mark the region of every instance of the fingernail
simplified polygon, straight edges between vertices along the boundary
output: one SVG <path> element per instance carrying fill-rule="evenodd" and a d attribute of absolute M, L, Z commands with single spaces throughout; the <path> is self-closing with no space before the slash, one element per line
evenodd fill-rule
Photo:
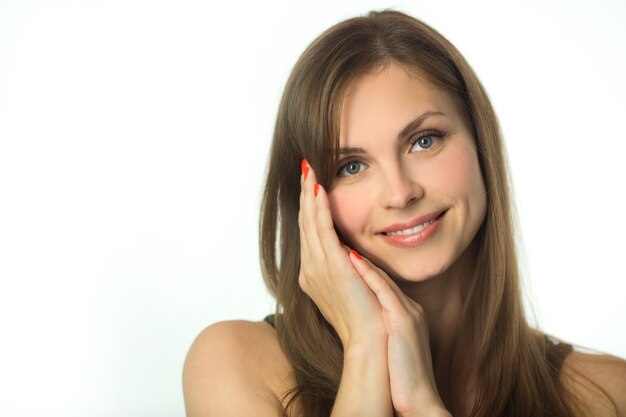
<path fill-rule="evenodd" d="M 305 160 L 307 159 L 303 159 L 301 163 L 301 170 L 303 175 L 303 179 L 306 180 L 309 170 L 309 166 L 307 161 Z"/>
<path fill-rule="evenodd" d="M 316 197 L 318 195 L 319 189 L 319 185 L 317 182 L 314 186 L 314 196 Z"/>
<path fill-rule="evenodd" d="M 351 250 L 351 252 L 357 259 L 361 260 L 362 258 L 360 254 L 354 250 Z"/>

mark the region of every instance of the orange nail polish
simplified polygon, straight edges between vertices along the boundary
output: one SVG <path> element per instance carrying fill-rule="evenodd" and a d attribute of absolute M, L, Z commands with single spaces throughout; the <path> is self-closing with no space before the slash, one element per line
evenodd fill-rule
<path fill-rule="evenodd" d="M 315 198 L 317 196 L 319 191 L 319 187 L 320 187 L 318 183 L 317 182 L 314 186 L 314 194 Z"/>
<path fill-rule="evenodd" d="M 303 179 L 306 180 L 308 174 L 309 168 L 308 161 L 307 163 L 306 159 L 303 159 L 301 163 L 301 170 L 303 175 Z"/>
<path fill-rule="evenodd" d="M 360 254 L 354 250 L 351 251 L 351 252 L 357 259 L 361 260 L 362 258 Z"/>

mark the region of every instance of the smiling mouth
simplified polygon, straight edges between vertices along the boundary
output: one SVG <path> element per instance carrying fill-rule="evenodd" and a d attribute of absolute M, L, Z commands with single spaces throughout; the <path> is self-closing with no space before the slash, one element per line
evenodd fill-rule
<path fill-rule="evenodd" d="M 447 211 L 447 209 L 441 213 L 435 218 L 431 220 L 413 227 L 397 231 L 391 232 L 382 232 L 383 235 L 388 236 L 398 236 L 409 235 L 421 232 L 423 230 L 431 224 L 443 217 Z"/>

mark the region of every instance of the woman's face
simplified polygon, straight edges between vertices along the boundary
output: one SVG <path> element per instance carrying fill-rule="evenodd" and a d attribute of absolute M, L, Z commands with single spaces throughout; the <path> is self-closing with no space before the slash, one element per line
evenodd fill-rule
<path fill-rule="evenodd" d="M 397 280 L 422 281 L 446 271 L 460 256 L 472 241 L 484 218 L 486 209 L 486 194 L 470 126 L 459 105 L 449 93 L 437 88 L 422 77 L 408 73 L 399 66 L 391 65 L 384 70 L 369 74 L 358 80 L 344 98 L 340 124 L 340 167 L 328 194 L 335 225 L 347 244 L 366 256 Z"/>

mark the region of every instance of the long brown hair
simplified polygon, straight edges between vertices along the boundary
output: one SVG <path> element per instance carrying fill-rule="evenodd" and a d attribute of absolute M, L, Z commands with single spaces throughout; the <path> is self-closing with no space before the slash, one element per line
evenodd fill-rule
<path fill-rule="evenodd" d="M 347 89 L 361 76 L 392 63 L 426 74 L 433 84 L 451 93 L 461 102 L 472 127 L 480 166 L 487 191 L 486 217 L 475 238 L 478 248 L 477 269 L 465 302 L 465 313 L 460 328 L 467 332 L 476 353 L 475 366 L 480 376 L 471 416 L 572 416 L 571 403 L 559 381 L 558 370 L 562 357 L 555 353 L 548 338 L 528 325 L 522 305 L 506 163 L 498 121 L 484 88 L 469 65 L 453 45 L 432 28 L 420 21 L 397 11 L 381 11 L 343 21 L 324 32 L 306 49 L 296 64 L 286 85 L 277 116 L 260 218 L 260 247 L 262 271 L 267 286 L 277 301 L 276 327 L 282 347 L 294 369 L 296 386 L 285 398 L 286 412 L 296 399 L 305 417 L 321 417 L 330 415 L 340 381 L 343 360 L 341 343 L 330 325 L 326 322 L 313 302 L 299 287 L 298 278 L 300 263 L 298 223 L 300 161 L 305 158 L 315 167 L 319 182 L 326 187 L 332 184 L 339 137 L 339 113 L 342 99 Z"/>

